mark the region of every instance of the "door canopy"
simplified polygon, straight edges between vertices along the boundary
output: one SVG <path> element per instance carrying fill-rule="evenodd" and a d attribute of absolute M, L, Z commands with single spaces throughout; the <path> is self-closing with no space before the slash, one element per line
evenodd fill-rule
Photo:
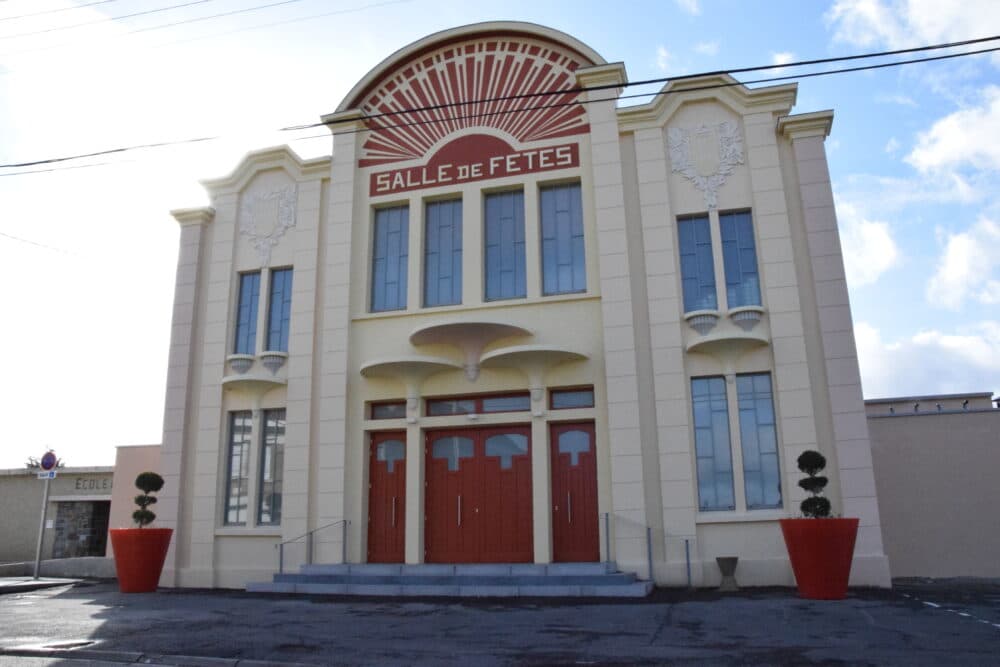
<path fill-rule="evenodd" d="M 589 129 L 575 75 L 577 69 L 605 63 L 595 51 L 568 35 L 533 24 L 514 22 L 492 22 L 472 25 L 437 33 L 407 46 L 386 59 L 355 86 L 337 111 L 361 110 L 371 131 L 364 143 L 358 166 L 364 167 L 425 158 L 456 132 L 470 130 L 499 137 L 517 145 L 586 133 Z M 555 95 L 537 95 L 548 91 L 565 91 Z"/>

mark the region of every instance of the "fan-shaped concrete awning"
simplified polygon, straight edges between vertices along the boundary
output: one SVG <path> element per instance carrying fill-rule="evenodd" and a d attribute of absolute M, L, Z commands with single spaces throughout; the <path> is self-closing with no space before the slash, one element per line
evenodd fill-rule
<path fill-rule="evenodd" d="M 483 349 L 494 341 L 510 337 L 531 335 L 530 331 L 519 326 L 503 323 L 479 321 L 461 321 L 450 323 L 434 324 L 415 330 L 410 337 L 410 342 L 415 346 L 438 344 L 452 345 L 462 351 L 466 376 L 471 381 L 478 377 L 480 361 Z"/>
<path fill-rule="evenodd" d="M 461 365 L 451 360 L 445 358 L 415 355 L 410 355 L 386 359 L 375 360 L 362 365 L 360 372 L 364 377 L 395 379 L 405 383 L 420 382 L 429 376 L 439 372 L 461 369 Z"/>
<path fill-rule="evenodd" d="M 542 381 L 545 371 L 551 367 L 569 361 L 586 360 L 587 355 L 564 348 L 540 344 L 507 347 L 495 350 L 483 356 L 480 363 L 486 367 L 496 367 L 515 368 L 524 372 L 529 377 L 529 385 L 534 388 L 542 386 Z"/>

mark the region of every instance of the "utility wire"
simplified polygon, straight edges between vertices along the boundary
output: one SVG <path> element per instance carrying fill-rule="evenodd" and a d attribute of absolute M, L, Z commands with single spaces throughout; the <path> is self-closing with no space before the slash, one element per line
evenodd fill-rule
<path fill-rule="evenodd" d="M 664 77 L 628 82 L 624 84 L 608 84 L 584 87 L 578 87 L 555 91 L 543 91 L 485 98 L 462 102 L 452 102 L 366 115 L 365 119 L 370 120 L 403 114 L 437 110 L 468 105 L 575 93 L 596 91 L 680 81 L 714 75 L 744 73 L 819 64 L 825 64 L 943 49 L 1000 40 L 1000 35 L 994 36 L 897 50 L 800 61 L 779 65 L 775 64 L 726 70 L 716 70 L 672 77 Z M 324 121 L 281 128 L 282 132 L 326 126 Z M 885 66 L 892 66 L 914 62 L 923 62 L 921 59 L 912 61 L 896 61 Z M 956 55 L 972 55 L 983 51 L 962 52 Z M 624 99 L 640 96 L 625 96 Z"/>
<path fill-rule="evenodd" d="M 81 23 L 55 27 L 34 31 L 9 35 L 1 35 L 0 39 L 10 39 L 42 34 L 72 29 L 147 15 L 190 6 L 202 4 L 215 1 L 216 0 L 192 0 L 182 4 L 168 6 L 115 17 L 108 17 L 96 20 Z"/>
<path fill-rule="evenodd" d="M 94 2 L 49 10 L 15 16 L 5 17 L 0 18 L 0 21 L 6 21 L 38 16 L 85 8 L 91 6 L 115 2 L 118 0 L 99 0 Z"/>
<path fill-rule="evenodd" d="M 19 242 L 42 248 L 68 254 L 72 254 L 65 250 L 57 247 L 47 245 L 16 236 L 0 231 L 0 236 Z"/>
<path fill-rule="evenodd" d="M 684 92 L 708 90 L 748 84 L 767 83 L 894 67 L 910 64 L 936 61 L 1000 51 L 1000 46 L 986 49 L 846 68 L 759 79 L 743 82 L 738 81 L 654 92 L 587 100 L 579 100 L 483 113 L 422 120 L 396 124 L 357 128 L 331 133 L 337 135 L 406 127 L 458 120 L 480 118 L 588 103 L 674 94 Z M 221 137 L 203 137 L 191 139 L 135 145 L 76 155 L 17 163 L 0 164 L 0 168 L 18 168 L 49 164 L 140 149 L 212 141 Z M 595 91 L 669 81 L 670 77 L 618 84 L 605 85 L 509 96 L 500 98 L 491 98 L 492 101 L 549 95 L 563 95 L 574 92 Z M 468 105 L 476 102 L 462 102 L 444 105 L 435 105 L 367 116 L 362 120 L 370 120 L 382 117 L 452 106 Z M 813 60 L 793 63 L 742 68 L 731 71 L 742 72 L 787 68 L 815 62 Z M 307 129 L 320 126 L 331 126 L 353 121 L 329 122 L 281 128 L 286 131 Z M 821 59 L 823 63 L 855 60 L 861 57 L 878 57 L 885 54 L 875 53 L 862 56 L 847 56 L 839 58 Z M 689 79 L 723 72 L 711 72 L 674 77 L 674 81 Z M 905 50 L 909 52 L 945 48 L 943 44 Z M 977 43 L 999 39 L 998 36 L 959 43 Z M 297 140 L 316 137 L 301 137 Z"/>
<path fill-rule="evenodd" d="M 266 9 L 299 2 L 304 0 L 282 0 L 277 2 L 210 15 L 183 20 L 167 24 L 163 24 L 134 29 L 123 32 L 117 36 L 123 36 L 168 28 L 224 17 Z M 82 45 L 78 43 L 63 44 L 13 51 L 0 54 L 0 58 L 25 53 L 57 49 L 67 47 L 77 47 Z M 199 4 L 203 2 L 210 2 L 215 0 L 197 0 L 187 4 Z M 170 8 L 183 7 L 188 5 L 178 5 Z"/>

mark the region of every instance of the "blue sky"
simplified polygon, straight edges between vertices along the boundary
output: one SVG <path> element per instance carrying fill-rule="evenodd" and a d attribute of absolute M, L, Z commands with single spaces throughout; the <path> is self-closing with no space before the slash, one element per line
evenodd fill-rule
<path fill-rule="evenodd" d="M 537 22 L 576 36 L 611 61 L 623 61 L 632 80 L 954 41 L 1000 34 L 1000 3 L 989 0 L 836 0 L 828 2 L 665 0 L 658 2 L 448 2 L 428 0 L 334 2 L 299 0 L 276 7 L 204 20 L 195 19 L 268 4 L 267 0 L 217 0 L 115 21 L 102 20 L 182 3 L 178 0 L 118 0 L 76 9 L 70 0 L 3 0 L 0 4 L 0 163 L 19 162 L 167 140 L 220 135 L 216 141 L 60 163 L 58 171 L 8 176 L 14 172 L 47 168 L 0 169 L 0 282 L 4 287 L 0 349 L 8 354 L 0 396 L 5 425 L 0 445 L 0 467 L 14 467 L 52 447 L 71 465 L 111 464 L 115 445 L 159 442 L 178 231 L 168 209 L 208 203 L 197 180 L 224 174 L 249 150 L 287 142 L 304 157 L 326 154 L 332 142 L 321 132 L 275 133 L 276 128 L 315 120 L 335 108 L 354 83 L 389 53 L 431 32 L 487 19 Z M 983 55 L 936 63 L 801 80 L 796 112 L 835 109 L 834 129 L 827 143 L 844 248 L 866 397 L 1000 390 L 1000 56 Z"/>

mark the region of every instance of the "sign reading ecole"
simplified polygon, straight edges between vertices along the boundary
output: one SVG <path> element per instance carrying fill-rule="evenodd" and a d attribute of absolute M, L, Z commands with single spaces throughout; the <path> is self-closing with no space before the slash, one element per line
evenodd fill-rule
<path fill-rule="evenodd" d="M 425 188 L 461 184 L 483 180 L 579 167 L 579 148 L 577 143 L 516 150 L 501 139 L 486 135 L 471 135 L 459 138 L 445 145 L 432 156 L 425 165 L 371 173 L 370 179 L 370 196 L 400 193 Z"/>

